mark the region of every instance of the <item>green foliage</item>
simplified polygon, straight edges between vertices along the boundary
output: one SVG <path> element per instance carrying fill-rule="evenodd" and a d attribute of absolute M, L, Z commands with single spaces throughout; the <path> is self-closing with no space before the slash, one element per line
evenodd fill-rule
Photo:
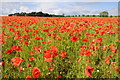
<path fill-rule="evenodd" d="M 103 18 L 75 18 L 77 17 L 71 18 L 48 18 L 42 17 L 44 18 L 35 17 L 10 17 L 8 18 L 6 17 L 2 19 L 4 21 L 2 29 L 4 31 L 5 35 L 3 35 L 3 38 L 5 42 L 2 46 L 2 53 L 5 64 L 3 67 L 2 74 L 3 78 L 24 78 L 27 76 L 32 76 L 32 67 L 36 67 L 40 68 L 41 72 L 41 76 L 38 78 L 47 78 L 45 77 L 51 78 L 55 78 L 59 75 L 60 75 L 64 78 L 89 78 L 85 73 L 86 66 L 92 66 L 94 69 L 91 78 L 118 78 L 118 72 L 115 71 L 116 67 L 117 65 L 118 67 L 118 54 L 114 55 L 116 53 L 111 51 L 110 46 L 114 45 L 115 49 L 117 46 L 118 33 L 114 34 L 108 34 L 108 32 L 117 30 L 118 22 L 116 18 L 109 18 L 111 19 Z M 50 46 L 56 46 L 59 50 L 57 51 L 58 55 L 52 58 L 54 59 L 50 62 L 46 62 L 44 56 L 44 51 L 50 49 Z M 6 54 L 6 51 L 12 47 L 14 45 L 20 45 L 20 47 L 24 50 L 22 51 L 14 51 L 14 52 L 10 54 Z M 15 57 L 22 58 L 24 61 L 17 67 L 14 66 L 12 61 L 10 60 Z M 83 51 L 79 48 L 84 45 L 86 45 L 85 50 L 90 50 L 91 54 L 92 55 L 88 56 L 84 55 L 80 56 L 80 53 Z M 20 38 L 15 40 L 16 35 L 14 35 L 14 32 L 10 31 L 9 27 L 15 29 L 15 31 L 21 31 L 19 35 L 21 36 Z M 80 39 L 74 42 L 69 39 L 71 38 L 70 34 L 74 34 L 73 35 L 78 37 Z M 103 41 L 100 43 L 95 42 L 95 41 L 98 37 L 102 37 Z M 61 51 L 67 52 L 66 53 L 66 57 L 60 58 Z M 39 36 L 43 38 L 43 40 L 37 40 L 33 39 L 37 36 Z M 112 56 L 112 58 L 110 58 L 110 62 L 106 63 L 105 59 L 109 57 L 107 56 Z M 39 46 L 41 45 L 40 50 L 36 50 L 32 48 L 35 46 Z M 25 36 L 23 40 L 22 39 L 24 35 L 28 35 L 32 38 L 28 39 Z M 107 50 L 102 50 L 102 49 L 104 45 L 108 46 Z M 30 56 L 36 58 L 32 61 L 29 60 Z M 47 32 L 44 32 L 43 30 L 48 28 L 51 29 Z M 92 43 L 94 49 L 90 49 L 90 44 Z M 34 55 L 30 55 L 30 51 L 34 51 Z M 48 67 L 53 67 L 53 70 L 48 70 Z M 56 40 L 57 36 L 61 38 L 61 40 Z M 24 70 L 20 71 L 20 67 L 24 67 Z M 47 36 L 47 33 L 53 34 L 51 36 Z M 86 37 L 88 40 L 87 42 L 83 41 Z M 34 31 L 34 30 L 38 30 L 40 32 L 36 33 Z M 99 32 L 104 32 L 102 31 L 106 32 L 103 35 Z M 28 42 L 28 45 L 25 45 L 24 42 Z M 48 40 L 51 40 L 51 43 L 48 43 Z M 28 67 L 28 64 L 31 64 L 31 67 Z M 80 32 L 81 36 L 77 36 Z M 115 62 L 114 66 L 111 62 Z M 28 29 L 28 33 L 25 29 L 25 28 Z M 96 33 L 98 29 L 99 33 Z M 56 38 L 52 38 L 55 36 L 56 34 Z M 37 15 L 35 12 L 32 13 Z M 30 32 L 29 30 L 33 29 Z M 35 35 L 32 35 L 33 32 Z M 42 14 L 41 12 L 38 14 Z M 28 14 L 30 15 L 32 16 L 32 14 Z M 62 31 L 64 32 L 60 32 L 60 30 Z M 95 35 L 97 36 L 93 36 L 93 34 Z M 43 43 L 43 41 L 45 42 L 47 43 Z M 95 49 L 100 48 L 97 50 Z M 52 29 L 55 28 L 54 30 Z"/>
<path fill-rule="evenodd" d="M 100 17 L 108 17 L 108 14 L 110 14 L 106 11 L 104 11 L 100 13 Z"/>

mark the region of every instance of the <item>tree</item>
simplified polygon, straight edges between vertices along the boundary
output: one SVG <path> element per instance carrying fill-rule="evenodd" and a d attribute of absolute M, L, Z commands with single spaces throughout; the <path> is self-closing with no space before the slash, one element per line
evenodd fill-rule
<path fill-rule="evenodd" d="M 85 17 L 84 13 L 82 16 L 83 17 Z"/>
<path fill-rule="evenodd" d="M 112 15 L 109 17 L 114 17 Z"/>
<path fill-rule="evenodd" d="M 15 16 L 21 16 L 20 13 L 14 13 Z"/>
<path fill-rule="evenodd" d="M 22 16 L 26 16 L 26 13 L 25 12 L 21 12 L 20 15 Z"/>
<path fill-rule="evenodd" d="M 41 12 L 34 12 L 28 13 L 24 12 L 11 14 L 7 15 L 9 16 L 29 16 L 42 17 L 65 17 L 64 14 L 60 15 L 51 14 L 45 13 L 44 13 L 40 11 Z"/>
<path fill-rule="evenodd" d="M 100 17 L 108 17 L 108 12 L 106 11 L 104 11 L 100 13 Z"/>
<path fill-rule="evenodd" d="M 65 15 L 63 12 L 62 16 L 64 17 Z"/>
<path fill-rule="evenodd" d="M 77 15 L 74 16 L 77 17 Z"/>
<path fill-rule="evenodd" d="M 13 16 L 13 14 L 9 14 L 8 16 Z"/>
<path fill-rule="evenodd" d="M 96 17 L 96 15 L 91 15 L 94 17 Z"/>
<path fill-rule="evenodd" d="M 79 15 L 78 15 L 79 17 L 81 16 Z"/>
<path fill-rule="evenodd" d="M 89 17 L 91 15 L 86 15 L 86 17 Z"/>
<path fill-rule="evenodd" d="M 43 13 L 40 11 L 41 12 L 37 12 L 36 15 L 39 16 L 43 16 Z"/>

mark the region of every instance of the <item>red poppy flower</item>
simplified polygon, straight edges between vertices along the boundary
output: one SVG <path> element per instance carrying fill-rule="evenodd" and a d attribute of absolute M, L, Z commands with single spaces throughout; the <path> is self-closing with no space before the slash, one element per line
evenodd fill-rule
<path fill-rule="evenodd" d="M 86 56 L 90 56 L 92 54 L 89 50 L 85 50 L 85 54 Z"/>
<path fill-rule="evenodd" d="M 54 57 L 58 55 L 59 54 L 55 51 L 52 51 L 52 57 Z"/>
<path fill-rule="evenodd" d="M 4 44 L 5 43 L 4 39 L 1 39 L 0 42 L 0 44 Z"/>
<path fill-rule="evenodd" d="M 32 75 L 34 78 L 38 78 L 39 77 L 41 73 L 39 68 L 35 67 L 32 69 Z"/>
<path fill-rule="evenodd" d="M 23 71 L 25 69 L 22 67 L 20 67 L 19 71 Z"/>
<path fill-rule="evenodd" d="M 33 61 L 34 59 L 34 57 L 30 57 L 29 60 L 29 61 Z"/>
<path fill-rule="evenodd" d="M 4 66 L 5 64 L 5 62 L 0 62 L 0 66 Z"/>
<path fill-rule="evenodd" d="M 34 51 L 30 51 L 30 55 L 34 55 Z"/>
<path fill-rule="evenodd" d="M 88 42 L 88 39 L 86 38 L 81 41 Z"/>
<path fill-rule="evenodd" d="M 76 35 L 79 36 L 83 36 L 80 34 Z"/>
<path fill-rule="evenodd" d="M 106 64 L 109 64 L 111 62 L 110 59 L 111 58 L 113 57 L 109 56 L 108 56 L 105 61 L 106 61 Z"/>
<path fill-rule="evenodd" d="M 28 64 L 28 68 L 32 67 L 31 66 L 31 64 Z"/>
<path fill-rule="evenodd" d="M 8 49 L 6 52 L 6 54 L 10 54 L 15 50 L 11 49 Z"/>
<path fill-rule="evenodd" d="M 24 42 L 25 45 L 28 45 L 28 42 Z"/>
<path fill-rule="evenodd" d="M 42 43 L 47 43 L 44 41 L 42 41 Z"/>
<path fill-rule="evenodd" d="M 33 46 L 33 50 L 35 50 L 39 52 L 41 52 L 41 50 L 40 46 Z"/>
<path fill-rule="evenodd" d="M 51 62 L 52 60 L 52 58 L 45 58 L 46 63 L 47 62 Z"/>
<path fill-rule="evenodd" d="M 49 46 L 51 47 L 51 51 L 58 51 L 59 49 L 55 46 Z"/>
<path fill-rule="evenodd" d="M 82 48 L 80 48 L 80 56 L 85 55 L 85 50 Z"/>
<path fill-rule="evenodd" d="M 96 40 L 97 43 L 101 43 L 102 41 L 102 37 L 98 37 Z"/>
<path fill-rule="evenodd" d="M 34 33 L 38 33 L 40 31 L 38 30 L 34 30 Z"/>
<path fill-rule="evenodd" d="M 115 62 L 111 62 L 111 65 L 115 65 L 117 63 Z"/>
<path fill-rule="evenodd" d="M 19 58 L 12 58 L 11 61 L 15 64 L 13 65 L 17 67 L 21 64 L 20 63 L 24 61 L 25 60 L 23 60 Z"/>
<path fill-rule="evenodd" d="M 48 29 L 43 29 L 44 32 L 48 32 L 50 30 Z"/>
<path fill-rule="evenodd" d="M 18 35 L 14 37 L 14 40 L 20 39 L 21 37 L 22 36 Z"/>
<path fill-rule="evenodd" d="M 74 42 L 80 39 L 75 36 L 72 37 L 69 39 Z"/>
<path fill-rule="evenodd" d="M 32 37 L 28 36 L 25 38 L 29 39 Z"/>
<path fill-rule="evenodd" d="M 14 28 L 12 28 L 8 27 L 8 30 L 14 32 L 15 31 Z"/>
<path fill-rule="evenodd" d="M 51 36 L 51 34 L 49 33 L 46 34 L 49 36 Z"/>
<path fill-rule="evenodd" d="M 60 37 L 56 37 L 58 38 L 56 39 L 61 41 L 62 39 Z"/>
<path fill-rule="evenodd" d="M 49 71 L 53 70 L 53 67 L 48 67 L 48 70 L 51 70 Z"/>
<path fill-rule="evenodd" d="M 88 46 L 84 45 L 82 46 L 79 47 L 81 48 L 86 48 Z"/>
<path fill-rule="evenodd" d="M 100 32 L 100 35 L 102 35 L 106 32 Z"/>
<path fill-rule="evenodd" d="M 57 78 L 62 78 L 62 76 L 60 75 L 58 75 Z"/>
<path fill-rule="evenodd" d="M 111 31 L 107 32 L 107 34 L 116 34 L 118 32 L 114 31 Z"/>
<path fill-rule="evenodd" d="M 94 52 L 94 45 L 90 44 L 90 50 L 91 48 Z"/>
<path fill-rule="evenodd" d="M 52 56 L 50 52 L 50 50 L 46 51 L 44 51 L 44 57 L 46 62 L 48 62 L 52 61 Z"/>
<path fill-rule="evenodd" d="M 49 45 L 51 42 L 51 40 L 49 38 L 47 42 Z"/>
<path fill-rule="evenodd" d="M 39 40 L 42 40 L 42 37 L 37 36 L 33 39 Z"/>
<path fill-rule="evenodd" d="M 19 35 L 20 33 L 19 29 L 18 31 L 14 32 L 14 35 Z"/>
<path fill-rule="evenodd" d="M 86 62 L 91 63 L 91 60 L 86 60 Z"/>
<path fill-rule="evenodd" d="M 23 49 L 19 46 L 21 45 L 15 45 L 11 48 L 14 50 L 18 51 L 22 51 Z"/>
<path fill-rule="evenodd" d="M 115 71 L 118 72 L 119 72 L 120 69 L 119 66 L 116 66 L 116 67 Z"/>
<path fill-rule="evenodd" d="M 104 45 L 102 49 L 102 50 L 106 51 L 108 47 L 109 46 Z"/>
<path fill-rule="evenodd" d="M 94 68 L 90 66 L 87 66 L 85 70 L 85 74 L 89 77 L 93 76 L 92 75 L 93 70 L 94 72 Z"/>
<path fill-rule="evenodd" d="M 45 53 L 44 56 L 46 58 L 51 58 L 52 57 L 50 53 L 48 52 L 49 53 Z"/>
<path fill-rule="evenodd" d="M 31 76 L 27 76 L 26 79 L 27 80 L 32 80 L 32 77 Z"/>
<path fill-rule="evenodd" d="M 32 33 L 30 34 L 34 35 L 36 34 Z"/>
<path fill-rule="evenodd" d="M 26 39 L 23 38 L 21 38 L 21 42 L 22 42 Z"/>
<path fill-rule="evenodd" d="M 60 56 L 62 57 L 66 57 L 66 52 L 61 52 Z"/>
<path fill-rule="evenodd" d="M 110 48 L 112 52 L 116 52 L 116 50 L 114 46 L 110 46 Z"/>

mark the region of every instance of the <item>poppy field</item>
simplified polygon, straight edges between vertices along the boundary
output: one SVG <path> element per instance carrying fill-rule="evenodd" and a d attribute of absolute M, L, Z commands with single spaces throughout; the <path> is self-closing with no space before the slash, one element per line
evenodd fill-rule
<path fill-rule="evenodd" d="M 119 78 L 119 69 L 118 52 L 119 54 L 118 48 L 118 44 L 120 41 L 119 37 L 118 39 L 118 35 L 119 27 L 118 18 L 110 18 L 88 17 L 17 17 L 13 16 L 15 17 L 2 17 L 2 19 L 0 22 L 3 24 L 0 27 L 2 30 L 0 34 L 1 38 L 0 39 L 0 43 L 2 46 L 2 50 L 0 55 L 1 61 L 0 65 L 2 66 L 2 78 L 26 78 L 26 80 L 30 80 L 34 78 L 46 78 L 44 79 L 51 78 Z"/>

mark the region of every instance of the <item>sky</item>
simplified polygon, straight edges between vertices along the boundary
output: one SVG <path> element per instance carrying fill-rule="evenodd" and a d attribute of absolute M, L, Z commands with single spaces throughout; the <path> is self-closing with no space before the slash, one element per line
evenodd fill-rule
<path fill-rule="evenodd" d="M 90 15 L 99 15 L 100 12 L 104 11 L 108 11 L 109 13 L 109 15 L 117 16 L 118 14 L 118 2 L 119 0 L 91 0 L 87 1 L 89 0 L 63 0 L 65 1 L 61 0 L 33 0 L 35 1 L 31 0 L 2 0 L 0 6 L 1 4 L 0 9 L 0 16 L 8 16 L 6 15 L 11 14 L 19 12 L 27 12 L 25 13 L 33 12 L 37 12 L 41 11 L 45 13 L 53 14 L 57 14 L 72 15 L 83 15 L 81 14 Z"/>

